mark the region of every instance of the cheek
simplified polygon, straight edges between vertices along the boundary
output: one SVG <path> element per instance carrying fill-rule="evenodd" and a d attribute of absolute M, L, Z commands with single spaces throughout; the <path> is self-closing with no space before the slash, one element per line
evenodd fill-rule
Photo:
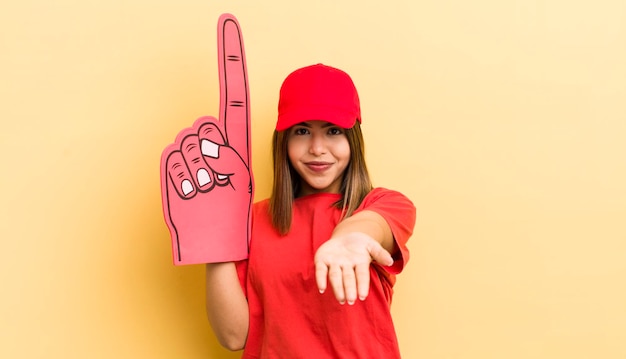
<path fill-rule="evenodd" d="M 349 144 L 347 140 L 346 140 L 336 147 L 336 156 L 341 158 L 345 160 L 349 160 L 350 159 L 350 155 L 351 153 Z"/>
<path fill-rule="evenodd" d="M 294 163 L 297 159 L 301 157 L 301 150 L 302 146 L 300 145 L 298 141 L 290 140 L 287 144 L 287 152 L 288 158 L 291 163 Z"/>

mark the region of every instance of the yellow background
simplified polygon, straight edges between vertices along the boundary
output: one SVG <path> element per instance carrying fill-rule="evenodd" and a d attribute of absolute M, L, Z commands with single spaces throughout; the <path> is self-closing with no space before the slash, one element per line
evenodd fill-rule
<path fill-rule="evenodd" d="M 1 239 L 0 356 L 6 358 L 237 358 L 218 347 L 205 319 L 202 266 L 172 267 L 168 232 L 162 217 L 159 187 L 159 154 L 178 132 L 203 114 L 218 115 L 216 20 L 223 11 L 235 14 L 243 27 L 251 88 L 254 166 L 258 200 L 270 193 L 269 141 L 275 117 L 278 87 L 289 71 L 318 61 L 343 68 L 352 75 L 361 93 L 368 161 L 376 184 L 405 192 L 417 205 L 418 218 L 409 266 L 399 279 L 392 309 L 404 358 L 448 359 L 457 358 L 626 358 L 626 3 L 622 0 L 575 1 L 563 0 L 280 1 L 21 0 L 3 3 L 0 9 L 0 229 Z"/>

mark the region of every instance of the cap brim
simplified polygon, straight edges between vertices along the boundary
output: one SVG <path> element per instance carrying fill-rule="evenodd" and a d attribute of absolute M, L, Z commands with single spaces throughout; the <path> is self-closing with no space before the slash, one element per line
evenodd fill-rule
<path fill-rule="evenodd" d="M 276 131 L 283 131 L 299 123 L 316 120 L 325 121 L 346 129 L 352 128 L 358 119 L 360 121 L 358 114 L 347 114 L 344 112 L 333 110 L 324 109 L 319 107 L 313 108 L 303 108 L 301 107 L 296 110 L 290 111 L 285 113 L 279 114 L 278 120 L 276 126 Z"/>

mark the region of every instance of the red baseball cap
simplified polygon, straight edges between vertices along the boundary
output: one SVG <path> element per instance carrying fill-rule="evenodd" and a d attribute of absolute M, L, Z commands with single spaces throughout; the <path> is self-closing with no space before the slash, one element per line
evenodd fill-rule
<path fill-rule="evenodd" d="M 321 64 L 317 64 L 298 69 L 288 75 L 281 86 L 278 107 L 278 120 L 276 126 L 276 131 L 283 131 L 299 123 L 311 120 L 318 120 L 327 121 L 343 128 L 352 128 L 357 120 L 361 122 L 360 104 L 356 87 L 348 74 L 341 70 Z"/>

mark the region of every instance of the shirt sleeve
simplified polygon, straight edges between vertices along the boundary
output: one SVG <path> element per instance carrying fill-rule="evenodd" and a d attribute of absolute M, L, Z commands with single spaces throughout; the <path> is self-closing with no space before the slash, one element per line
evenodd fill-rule
<path fill-rule="evenodd" d="M 366 196 L 358 210 L 368 210 L 376 212 L 384 218 L 389 225 L 398 249 L 397 253 L 393 253 L 394 264 L 390 267 L 384 267 L 386 271 L 392 274 L 397 274 L 401 272 L 409 259 L 409 251 L 407 247 L 407 243 L 413 232 L 416 220 L 416 209 L 413 203 L 405 196 L 399 192 L 383 188 L 375 188 Z"/>

